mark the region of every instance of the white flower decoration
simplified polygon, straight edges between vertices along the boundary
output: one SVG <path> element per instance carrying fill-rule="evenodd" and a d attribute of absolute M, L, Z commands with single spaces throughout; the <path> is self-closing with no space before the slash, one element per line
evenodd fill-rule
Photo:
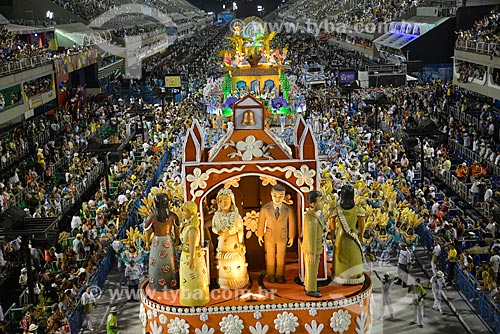
<path fill-rule="evenodd" d="M 160 323 L 163 325 L 165 325 L 168 321 L 168 320 L 165 314 L 161 313 L 163 314 L 160 314 L 159 319 Z"/>
<path fill-rule="evenodd" d="M 198 188 L 203 189 L 204 189 L 208 186 L 207 185 L 206 181 L 210 178 L 209 177 L 206 173 L 202 173 L 201 169 L 199 168 L 195 168 L 192 174 L 187 175 L 186 178 L 190 183 L 190 193 L 195 197 L 199 197 L 204 192 L 201 190 L 197 190 Z"/>
<path fill-rule="evenodd" d="M 197 328 L 195 330 L 195 334 L 214 334 L 215 330 L 212 328 L 210 328 L 206 325 L 208 324 L 203 324 L 201 330 Z"/>
<path fill-rule="evenodd" d="M 153 313 L 151 309 L 147 311 L 147 317 L 150 321 L 153 317 Z"/>
<path fill-rule="evenodd" d="M 205 322 L 208 320 L 208 315 L 207 313 L 203 313 L 201 314 L 200 315 L 200 321 Z"/>
<path fill-rule="evenodd" d="M 256 320 L 257 318 L 257 320 L 262 318 L 262 313 L 259 311 L 255 311 L 253 315 Z"/>
<path fill-rule="evenodd" d="M 322 331 L 324 327 L 324 325 L 322 324 L 317 325 L 319 324 L 315 321 L 317 320 L 313 320 L 311 324 L 305 324 L 305 327 L 308 333 L 309 334 L 320 334 Z"/>
<path fill-rule="evenodd" d="M 186 321 L 186 320 L 176 317 L 175 319 L 171 319 L 168 325 L 168 333 L 171 334 L 185 334 L 189 333 L 189 325 Z"/>
<path fill-rule="evenodd" d="M 222 319 L 219 323 L 222 332 L 226 334 L 240 334 L 242 333 L 243 325 L 243 321 L 236 315 L 237 316 L 230 314 L 227 316 L 222 318 Z"/>
<path fill-rule="evenodd" d="M 139 318 L 144 329 L 146 327 L 147 323 L 147 317 L 145 309 L 143 304 L 141 303 L 140 307 Z"/>
<path fill-rule="evenodd" d="M 258 140 L 252 135 L 251 135 L 247 137 L 246 136 L 245 141 L 240 141 L 236 143 L 236 148 L 238 151 L 238 155 L 242 154 L 241 155 L 242 161 L 252 161 L 253 157 L 258 158 L 262 157 L 264 154 L 263 148 L 264 144 L 262 140 Z"/>
<path fill-rule="evenodd" d="M 368 317 L 367 313 L 363 312 L 362 311 L 358 317 L 356 317 L 357 328 L 355 329 L 356 333 L 357 334 L 362 334 L 371 333 L 371 322 L 366 321 Z"/>
<path fill-rule="evenodd" d="M 312 316 L 316 316 L 317 314 L 318 313 L 316 308 L 313 308 L 309 309 L 309 315 Z"/>
<path fill-rule="evenodd" d="M 251 211 L 246 213 L 244 219 L 243 217 L 244 225 L 247 229 L 246 238 L 249 239 L 252 235 L 252 233 L 256 231 L 258 227 L 259 212 L 257 212 L 254 210 Z"/>
<path fill-rule="evenodd" d="M 300 324 L 298 322 L 298 317 L 293 314 L 286 311 L 281 314 L 278 314 L 276 319 L 274 321 L 276 330 L 278 330 L 280 334 L 281 333 L 289 334 L 295 332 L 296 327 Z"/>
<path fill-rule="evenodd" d="M 153 309 L 153 318 L 154 318 L 158 317 L 158 313 L 156 309 Z"/>
<path fill-rule="evenodd" d="M 345 310 L 340 310 L 338 311 L 333 313 L 332 317 L 330 319 L 330 326 L 335 332 L 339 332 L 341 334 L 345 331 L 348 330 L 351 323 L 351 315 Z"/>
<path fill-rule="evenodd" d="M 152 334 L 162 334 L 163 330 L 163 327 L 159 325 L 158 324 L 156 320 L 155 321 L 151 323 L 151 328 Z"/>
<path fill-rule="evenodd" d="M 295 170 L 293 173 L 296 178 L 296 182 L 297 186 L 301 187 L 300 189 L 302 191 L 307 192 L 314 189 L 314 176 L 316 175 L 316 171 L 312 169 L 311 169 L 306 165 L 302 165 L 299 170 Z M 302 187 L 305 184 L 308 187 Z"/>
<path fill-rule="evenodd" d="M 259 322 L 257 322 L 255 326 L 256 327 L 250 326 L 249 328 L 251 333 L 254 334 L 265 334 L 268 332 L 269 328 L 269 326 L 267 325 L 261 326 L 263 325 Z"/>

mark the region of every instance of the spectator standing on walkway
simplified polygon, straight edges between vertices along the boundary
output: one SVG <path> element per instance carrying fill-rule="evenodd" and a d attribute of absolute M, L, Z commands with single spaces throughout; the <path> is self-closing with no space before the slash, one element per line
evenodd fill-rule
<path fill-rule="evenodd" d="M 494 278 L 496 282 L 497 286 L 500 282 L 500 278 L 499 273 L 500 260 L 499 249 L 500 248 L 496 247 L 492 249 L 492 253 L 493 255 L 491 256 L 489 261 L 492 269 L 495 274 Z"/>
<path fill-rule="evenodd" d="M 407 249 L 406 245 L 402 244 L 399 252 L 398 261 L 398 280 L 394 283 L 398 285 L 404 284 L 403 285 L 404 289 L 405 288 L 407 287 L 408 279 L 408 275 L 409 267 L 411 263 L 411 254 Z"/>
<path fill-rule="evenodd" d="M 382 320 L 384 314 L 385 306 L 387 306 L 389 311 L 390 316 L 389 320 L 394 320 L 393 310 L 392 303 L 392 288 L 394 281 L 394 279 L 390 277 L 390 273 L 384 273 L 384 279 L 381 279 L 377 271 L 373 271 L 382 284 L 382 305 L 380 311 L 380 315 L 378 319 L 376 320 Z"/>
<path fill-rule="evenodd" d="M 453 284 L 454 270 L 456 264 L 457 256 L 457 251 L 452 243 L 451 245 L 450 243 L 449 248 L 447 260 L 448 264 L 448 273 L 447 282 L 448 286 Z"/>
<path fill-rule="evenodd" d="M 432 289 L 434 300 L 433 307 L 431 307 L 435 310 L 437 310 L 442 314 L 444 313 L 443 312 L 441 304 L 442 299 L 441 297 L 441 293 L 445 284 L 444 275 L 443 271 L 438 271 L 437 274 L 433 275 L 430 280 L 430 282 L 432 285 Z"/>
<path fill-rule="evenodd" d="M 106 324 L 106 334 L 117 334 L 118 332 L 117 318 L 116 317 L 117 311 L 118 311 L 116 306 L 113 306 L 110 311 L 110 313 L 108 316 Z"/>
<path fill-rule="evenodd" d="M 431 268 L 434 276 L 435 275 L 437 274 L 436 268 L 439 261 L 439 259 L 441 252 L 441 247 L 439 244 L 438 239 L 434 240 L 434 246 L 432 252 L 431 264 Z"/>
<path fill-rule="evenodd" d="M 83 312 L 85 315 L 87 322 L 87 328 L 91 331 L 93 331 L 92 323 L 92 319 L 91 318 L 93 310 L 93 306 L 96 302 L 94 297 L 91 291 L 91 287 L 87 287 L 86 291 L 82 294 L 81 299 L 81 303 L 83 308 Z"/>
<path fill-rule="evenodd" d="M 142 274 L 140 269 L 138 265 L 137 267 L 134 260 L 131 260 L 129 264 L 127 266 L 125 270 L 125 277 L 127 280 L 128 289 L 129 293 L 129 300 L 132 301 L 136 301 L 135 296 L 137 296 L 139 281 L 140 278 Z M 131 290 L 132 291 L 133 289 L 134 293 L 132 294 Z"/>
<path fill-rule="evenodd" d="M 493 192 L 491 183 L 489 179 L 487 180 L 486 181 L 485 188 L 486 188 L 483 199 L 484 203 L 490 202 L 492 197 L 493 197 Z"/>
<path fill-rule="evenodd" d="M 426 291 L 420 283 L 420 278 L 416 278 L 416 285 L 412 286 L 412 291 L 414 295 L 413 303 L 414 307 L 414 321 L 411 322 L 411 324 L 417 324 L 421 328 L 423 328 L 423 324 L 424 310 Z"/>
<path fill-rule="evenodd" d="M 478 204 L 480 194 L 480 190 L 479 186 L 480 182 L 477 178 L 473 183 L 470 189 L 470 191 L 472 195 L 472 206 L 476 206 L 477 202 Z"/>

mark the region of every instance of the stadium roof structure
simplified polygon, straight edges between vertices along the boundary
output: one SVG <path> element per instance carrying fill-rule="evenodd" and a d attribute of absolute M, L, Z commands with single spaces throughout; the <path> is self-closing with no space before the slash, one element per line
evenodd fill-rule
<path fill-rule="evenodd" d="M 9 22 L 1 13 L 0 15 L 0 25 L 5 25 L 9 23 Z"/>
<path fill-rule="evenodd" d="M 5 25 L 5 28 L 11 32 L 21 35 L 38 33 L 54 31 L 54 27 L 29 26 L 20 25 L 14 24 L 10 24 L 10 23 Z"/>
<path fill-rule="evenodd" d="M 449 18 L 414 16 L 404 22 L 390 22 L 389 31 L 373 41 L 376 48 L 387 47 L 397 49 L 401 49 L 424 34 L 428 32 L 445 21 L 449 19 Z"/>

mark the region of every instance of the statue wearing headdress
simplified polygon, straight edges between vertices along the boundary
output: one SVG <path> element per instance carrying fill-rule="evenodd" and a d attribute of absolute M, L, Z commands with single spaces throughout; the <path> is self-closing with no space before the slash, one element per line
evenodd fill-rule
<path fill-rule="evenodd" d="M 144 228 L 146 240 L 146 249 L 150 249 L 149 268 L 149 287 L 154 291 L 164 291 L 178 288 L 178 267 L 175 261 L 175 245 L 172 236 L 172 231 L 174 224 L 178 226 L 178 216 L 169 210 L 169 199 L 165 193 L 159 193 L 154 196 L 154 212 L 145 220 Z M 154 236 L 150 245 L 150 239 L 152 232 Z"/>
<path fill-rule="evenodd" d="M 364 276 L 362 250 L 362 246 L 358 236 L 364 234 L 365 214 L 361 207 L 355 206 L 354 195 L 354 188 L 350 185 L 344 185 L 341 190 L 340 197 L 340 205 L 335 208 L 332 214 L 336 229 L 335 246 L 333 270 L 334 282 L 345 285 L 356 285 L 364 282 Z"/>
<path fill-rule="evenodd" d="M 248 285 L 247 263 L 245 258 L 246 250 L 243 240 L 244 234 L 244 228 L 243 221 L 234 202 L 234 193 L 229 189 L 222 188 L 218 193 L 217 198 L 218 209 L 215 213 L 212 220 L 212 229 L 214 233 L 218 235 L 218 244 L 216 252 L 217 266 L 219 275 L 218 282 L 220 287 L 234 289 L 242 288 Z"/>

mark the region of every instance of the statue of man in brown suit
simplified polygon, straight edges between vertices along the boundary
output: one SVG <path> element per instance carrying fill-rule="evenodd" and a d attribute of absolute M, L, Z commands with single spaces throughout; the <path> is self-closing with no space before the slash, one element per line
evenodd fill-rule
<path fill-rule="evenodd" d="M 271 191 L 272 201 L 264 205 L 261 209 L 259 216 L 259 220 L 257 233 L 258 241 L 260 246 L 265 242 L 266 262 L 266 266 L 268 277 L 268 281 L 272 283 L 276 282 L 281 283 L 285 283 L 285 263 L 286 247 L 292 247 L 296 233 L 296 226 L 294 214 L 292 208 L 283 203 L 285 196 L 285 187 L 277 183 Z"/>

